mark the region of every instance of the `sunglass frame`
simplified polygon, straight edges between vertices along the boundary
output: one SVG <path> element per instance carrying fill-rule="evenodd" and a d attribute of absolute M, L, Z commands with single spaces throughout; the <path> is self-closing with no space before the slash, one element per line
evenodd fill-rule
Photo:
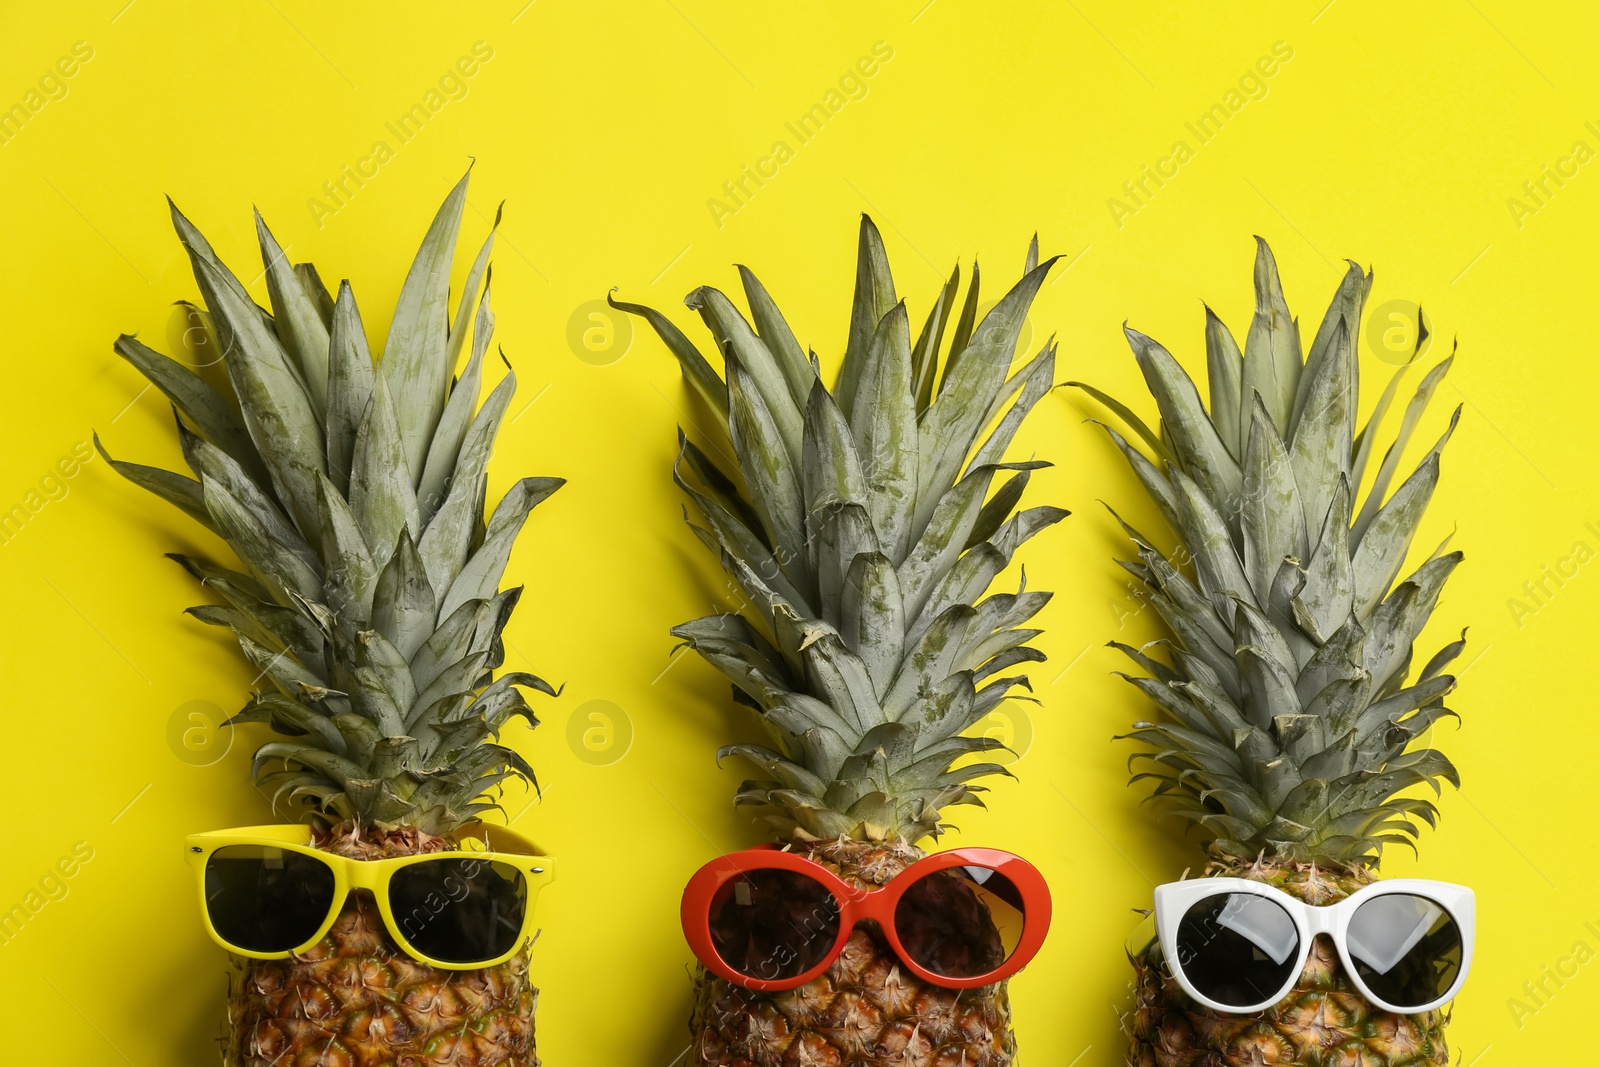
<path fill-rule="evenodd" d="M 392 939 L 405 954 L 438 969 L 463 971 L 491 967 L 505 962 L 523 951 L 531 938 L 538 894 L 555 876 L 555 859 L 510 829 L 479 824 L 456 831 L 457 839 L 473 848 L 365 861 L 337 855 L 312 846 L 310 828 L 302 825 L 272 825 L 237 828 L 190 835 L 185 842 L 187 859 L 196 874 L 202 923 L 211 939 L 232 954 L 262 960 L 285 959 L 306 953 L 325 937 L 341 913 L 351 890 L 368 890 Z M 391 906 L 387 885 L 395 872 L 408 866 L 444 858 L 504 863 L 515 867 L 523 876 L 528 891 L 521 927 L 510 951 L 487 960 L 462 962 L 441 960 L 418 951 L 411 942 Z M 301 854 L 322 862 L 332 871 L 335 883 L 329 911 L 313 936 L 289 950 L 269 952 L 247 949 L 229 942 L 217 930 L 211 919 L 206 889 L 206 871 L 211 856 L 220 848 L 236 845 L 271 847 Z"/>
<path fill-rule="evenodd" d="M 1048 886 L 1040 872 L 1025 860 L 1007 851 L 984 848 L 960 848 L 923 857 L 877 889 L 861 890 L 844 881 L 825 866 L 799 854 L 769 846 L 722 855 L 701 867 L 686 885 L 679 910 L 685 937 L 697 958 L 715 974 L 733 984 L 764 993 L 801 987 L 824 973 L 843 950 L 858 923 L 874 920 L 903 966 L 925 982 L 945 988 L 964 989 L 990 985 L 1016 973 L 1031 960 L 1045 941 L 1051 918 L 1051 900 Z M 839 908 L 839 931 L 833 945 L 820 961 L 800 975 L 766 980 L 746 975 L 727 964 L 716 950 L 710 927 L 711 907 L 719 890 L 732 878 L 761 869 L 785 870 L 810 878 L 831 893 Z M 1000 967 L 981 975 L 966 977 L 945 976 L 922 966 L 908 955 L 893 922 L 900 899 L 915 883 L 932 874 L 962 866 L 981 866 L 1004 876 L 1015 886 L 1023 901 L 1023 929 L 1016 948 Z"/>
<path fill-rule="evenodd" d="M 1475 895 L 1471 887 L 1425 879 L 1392 879 L 1374 882 L 1330 906 L 1311 906 L 1270 885 L 1241 878 L 1199 878 L 1164 884 L 1155 889 L 1155 918 L 1166 969 L 1192 999 L 1215 1011 L 1231 1014 L 1253 1014 L 1275 1005 L 1294 988 L 1304 968 L 1315 936 L 1328 935 L 1349 979 L 1369 1001 L 1382 1010 L 1403 1015 L 1423 1014 L 1447 1003 L 1457 995 L 1470 970 L 1475 938 Z M 1188 909 L 1206 898 L 1242 892 L 1264 897 L 1283 907 L 1295 925 L 1299 940 L 1296 962 L 1283 986 L 1275 995 L 1256 1004 L 1241 1006 L 1224 1004 L 1201 993 L 1184 973 L 1177 945 L 1177 930 Z M 1382 895 L 1405 894 L 1424 898 L 1443 908 L 1456 924 L 1462 939 L 1462 962 L 1453 982 L 1445 994 L 1421 1006 L 1399 1006 L 1377 996 L 1361 978 L 1348 951 L 1347 934 L 1351 920 L 1362 904 Z"/>

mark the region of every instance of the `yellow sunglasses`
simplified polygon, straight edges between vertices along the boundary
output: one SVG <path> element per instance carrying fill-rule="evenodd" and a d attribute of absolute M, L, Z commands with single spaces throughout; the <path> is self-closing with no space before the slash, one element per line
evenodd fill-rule
<path fill-rule="evenodd" d="M 440 969 L 465 970 L 497 965 L 516 955 L 530 939 L 537 892 L 554 877 L 554 859 L 509 829 L 478 824 L 458 831 L 459 850 L 368 861 L 335 855 L 312 846 L 310 827 L 297 825 L 257 826 L 197 834 L 186 838 L 187 858 L 197 875 L 203 920 L 210 937 L 231 953 L 259 959 L 279 959 L 306 953 L 322 940 L 336 921 L 351 890 L 369 890 L 393 940 L 407 954 Z"/>

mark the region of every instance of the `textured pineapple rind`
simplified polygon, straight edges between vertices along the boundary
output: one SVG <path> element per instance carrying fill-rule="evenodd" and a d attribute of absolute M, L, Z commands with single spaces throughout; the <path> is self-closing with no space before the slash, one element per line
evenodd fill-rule
<path fill-rule="evenodd" d="M 233 959 L 223 1061 L 226 1067 L 279 1067 L 307 1062 L 324 1067 L 415 1062 L 475 1064 L 484 1067 L 538 1067 L 533 1021 L 539 991 L 528 982 L 528 952 L 493 967 L 469 971 L 441 971 L 403 953 L 388 934 L 372 901 L 363 893 L 352 893 L 325 939 L 304 955 L 282 960 Z M 375 834 L 349 822 L 317 836 L 317 845 L 330 851 L 363 861 L 455 849 L 456 840 L 407 829 Z"/>
<path fill-rule="evenodd" d="M 1127 1067 L 1253 1067 L 1262 1063 L 1316 1067 L 1442 1067 L 1449 1062 L 1444 1030 L 1449 1016 L 1439 1011 L 1404 1016 L 1374 1008 L 1351 982 L 1326 938 L 1317 938 L 1296 987 L 1274 1007 L 1255 1015 L 1227 1015 L 1195 1004 L 1167 974 L 1157 943 L 1129 956 L 1134 970 L 1135 1004 L 1123 1022 L 1129 1041 Z M 1370 868 L 1222 859 L 1205 870 L 1206 877 L 1239 877 L 1269 884 L 1308 904 L 1326 907 L 1375 880 Z"/>
<path fill-rule="evenodd" d="M 766 994 L 734 986 L 700 967 L 696 971 L 694 1008 L 690 1024 L 693 1067 L 776 1067 L 780 1065 L 893 1064 L 908 1067 L 1010 1067 L 1016 1054 L 1006 982 L 970 990 L 952 990 L 925 983 L 907 972 L 874 925 L 856 928 L 841 954 L 824 975 L 796 989 Z M 795 843 L 794 850 L 824 864 L 848 883 L 864 888 L 883 884 L 923 854 L 902 842 L 871 844 L 843 839 Z"/>

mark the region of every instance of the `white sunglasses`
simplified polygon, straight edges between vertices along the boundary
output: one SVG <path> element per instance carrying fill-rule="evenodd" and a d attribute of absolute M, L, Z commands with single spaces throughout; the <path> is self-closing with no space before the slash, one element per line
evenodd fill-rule
<path fill-rule="evenodd" d="M 1455 997 L 1470 969 L 1475 935 L 1475 895 L 1469 887 L 1429 880 L 1395 879 L 1373 883 L 1331 906 L 1310 906 L 1269 885 L 1239 878 L 1201 878 L 1160 885 L 1154 895 L 1157 932 L 1168 970 L 1192 999 L 1216 1011 L 1238 1014 L 1257 1012 L 1277 1003 L 1295 987 L 1317 934 L 1328 934 L 1350 979 L 1368 1000 L 1383 1010 L 1400 1014 L 1419 1014 L 1439 1007 Z"/>

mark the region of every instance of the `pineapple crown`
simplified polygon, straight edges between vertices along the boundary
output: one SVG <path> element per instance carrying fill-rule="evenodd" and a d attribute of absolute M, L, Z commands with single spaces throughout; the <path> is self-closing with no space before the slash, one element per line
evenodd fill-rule
<path fill-rule="evenodd" d="M 816 355 L 803 350 L 769 294 L 749 270 L 740 268 L 753 325 L 717 289 L 698 288 L 685 301 L 708 325 L 726 369 L 722 377 L 669 319 L 639 304 L 612 303 L 649 320 L 724 430 L 711 447 L 737 467 L 737 480 L 681 434 L 675 478 L 705 521 L 692 530 L 720 561 L 746 609 L 685 622 L 672 631 L 733 681 L 735 699 L 755 710 L 774 743 L 729 745 L 718 754 L 744 756 L 766 775 L 741 785 L 735 802 L 758 807 L 781 836 L 913 841 L 939 832 L 942 807 L 980 801 L 978 778 L 1007 772 L 995 762 L 957 762 L 1004 746 L 993 738 L 963 734 L 1028 679 L 995 674 L 1044 655 L 1026 643 L 1040 632 L 1022 626 L 1047 603 L 1050 594 L 1026 590 L 980 598 L 1020 544 L 1066 515 L 1060 508 L 1036 507 L 1013 513 L 1037 461 L 1009 463 L 1002 459 L 1022 420 L 1051 387 L 1056 349 L 1051 342 L 1014 374 L 1007 377 L 1030 305 L 1053 261 L 1040 265 L 1033 241 L 1022 280 L 978 322 L 978 268 L 957 312 L 958 270 L 942 288 L 915 343 L 876 226 L 863 216 L 849 336 L 836 388 L 824 387 Z"/>
<path fill-rule="evenodd" d="M 1101 391 L 1080 386 L 1115 412 L 1148 447 L 1154 460 L 1107 428 L 1181 544 L 1181 567 L 1125 522 L 1139 558 L 1122 562 L 1173 634 L 1168 662 L 1115 642 L 1146 674 L 1129 678 L 1162 712 L 1126 736 L 1149 747 L 1131 758 L 1173 812 L 1213 838 L 1213 851 L 1240 860 L 1259 856 L 1350 865 L 1375 862 L 1386 843 L 1413 844 L 1421 821 L 1434 825 L 1438 808 L 1427 797 L 1403 794 L 1417 786 L 1460 785 L 1455 768 L 1439 750 L 1411 745 L 1449 711 L 1442 702 L 1456 682 L 1444 669 L 1463 651 L 1464 639 L 1445 646 L 1408 685 L 1414 641 L 1433 612 L 1445 581 L 1463 557 L 1441 545 L 1410 576 L 1395 584 L 1439 477 L 1439 457 L 1461 411 L 1391 496 L 1389 490 L 1404 452 L 1454 356 L 1427 372 L 1359 502 L 1382 424 L 1410 362 L 1395 372 L 1363 428 L 1357 433 L 1358 375 L 1355 340 L 1372 277 L 1352 261 L 1304 358 L 1297 321 L 1290 319 L 1272 252 L 1258 237 L 1255 312 L 1242 354 L 1228 328 L 1207 308 L 1206 344 L 1211 404 L 1207 411 L 1194 384 L 1166 350 L 1143 333 L 1125 331 L 1160 413 L 1159 434 Z M 1426 336 L 1419 313 L 1415 361 Z"/>
<path fill-rule="evenodd" d="M 280 810 L 299 810 L 321 825 L 344 820 L 446 833 L 496 806 L 486 792 L 511 777 L 533 781 L 533 771 L 516 751 L 496 742 L 502 726 L 515 715 L 537 722 L 518 686 L 555 693 L 545 681 L 527 673 L 492 674 L 505 658 L 501 636 L 521 589 L 498 590 L 513 542 L 531 509 L 563 484 L 559 478 L 524 478 L 513 485 L 485 523 L 485 467 L 516 382 L 510 368 L 480 407 L 478 401 L 494 319 L 489 298 L 491 232 L 471 268 L 453 320 L 449 319 L 449 275 L 468 185 L 463 176 L 436 215 L 403 285 L 381 361 L 373 359 L 348 281 L 332 297 L 310 264 L 291 265 L 258 213 L 256 223 L 271 311 L 259 306 L 175 205 L 170 212 L 208 310 L 189 309 L 226 374 L 215 384 L 126 334 L 114 346 L 173 403 L 182 453 L 194 477 L 105 457 L 120 474 L 174 504 L 226 542 L 244 567 L 241 572 L 183 556 L 173 557 L 227 602 L 189 609 L 200 621 L 229 628 L 266 684 L 230 722 L 264 722 L 280 737 L 255 751 L 252 775 Z M 471 328 L 472 348 L 459 378 L 452 378 Z"/>

